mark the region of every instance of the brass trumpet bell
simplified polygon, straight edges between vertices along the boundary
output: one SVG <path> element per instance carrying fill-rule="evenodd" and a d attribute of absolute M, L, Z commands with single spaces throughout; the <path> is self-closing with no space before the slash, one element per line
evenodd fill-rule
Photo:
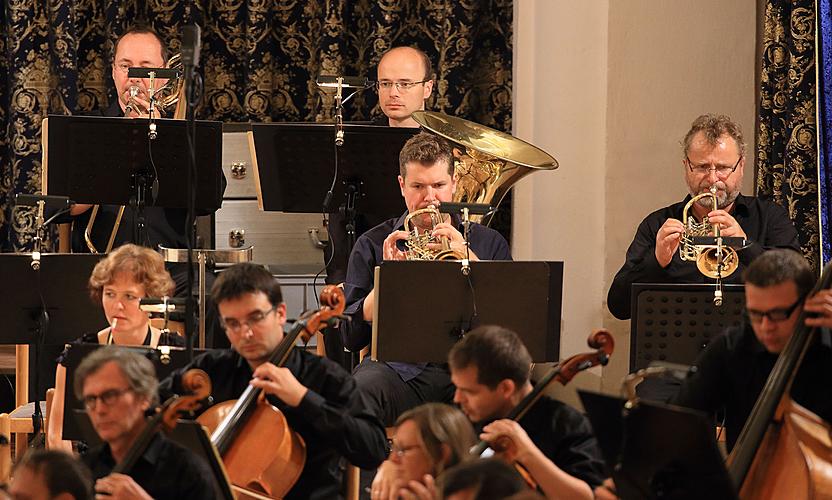
<path fill-rule="evenodd" d="M 534 171 L 556 169 L 559 163 L 550 155 L 539 148 L 510 135 L 470 121 L 436 112 L 424 111 L 415 111 L 411 117 L 424 128 L 452 142 L 454 147 L 456 191 L 452 201 L 466 203 L 482 203 L 497 206 L 511 187 L 519 180 Z M 481 222 L 482 216 L 476 215 L 470 217 L 475 222 Z"/>
<path fill-rule="evenodd" d="M 696 258 L 697 269 L 704 275 L 713 279 L 730 276 L 737 270 L 739 262 L 736 250 L 726 246 L 722 246 L 721 250 L 723 254 L 721 257 L 717 255 L 718 250 L 716 245 L 711 246 L 702 246 Z"/>

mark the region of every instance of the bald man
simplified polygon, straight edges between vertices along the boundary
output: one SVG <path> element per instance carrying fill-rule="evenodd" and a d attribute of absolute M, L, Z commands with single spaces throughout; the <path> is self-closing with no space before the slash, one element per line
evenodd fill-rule
<path fill-rule="evenodd" d="M 433 85 L 430 60 L 424 52 L 414 47 L 401 46 L 392 48 L 385 52 L 382 56 L 378 66 L 376 87 L 379 95 L 379 105 L 386 117 L 386 123 L 382 120 L 379 124 L 385 124 L 394 127 L 420 127 L 411 116 L 414 111 L 425 109 L 425 102 L 429 97 L 432 91 Z"/>

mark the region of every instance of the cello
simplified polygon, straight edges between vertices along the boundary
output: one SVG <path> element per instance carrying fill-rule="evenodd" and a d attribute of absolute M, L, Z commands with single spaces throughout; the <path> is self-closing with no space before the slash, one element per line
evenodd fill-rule
<path fill-rule="evenodd" d="M 612 335 L 607 329 L 599 329 L 592 332 L 588 338 L 587 343 L 594 351 L 574 355 L 556 364 L 537 382 L 533 388 L 512 410 L 506 418 L 516 421 L 519 421 L 540 398 L 545 390 L 552 382 L 557 381 L 566 386 L 578 373 L 598 365 L 605 366 L 614 350 L 614 340 Z M 481 441 L 470 449 L 470 454 L 480 458 L 490 445 L 485 441 Z M 519 463 L 514 464 L 531 488 L 536 489 L 537 485 Z M 499 441 L 494 446 L 495 451 L 500 451 L 504 448 Z"/>
<path fill-rule="evenodd" d="M 261 389 L 249 386 L 237 400 L 225 401 L 211 407 L 198 417 L 197 421 L 206 426 L 211 433 L 211 440 L 222 457 L 230 481 L 239 498 L 281 498 L 292 488 L 303 470 L 306 457 L 306 447 L 301 436 L 292 430 L 282 412 L 267 401 Z M 303 315 L 284 337 L 268 361 L 279 367 L 283 366 L 300 338 L 304 346 L 316 332 L 341 316 L 345 306 L 344 294 L 340 288 L 330 285 L 323 288 L 320 294 L 321 309 Z M 263 447 L 264 436 L 268 436 L 271 446 Z"/>
<path fill-rule="evenodd" d="M 734 449 L 728 459 L 728 471 L 741 498 L 767 499 L 784 498 L 799 498 L 803 499 L 832 498 L 832 431 L 830 424 L 792 400 L 790 393 L 793 382 L 803 359 L 813 342 L 818 328 L 806 326 L 804 322 L 807 314 L 804 310 L 799 318 L 794 332 L 778 358 L 757 401 L 740 434 Z M 826 266 L 821 278 L 811 293 L 830 288 L 832 281 L 832 262 Z"/>
<path fill-rule="evenodd" d="M 125 456 L 113 469 L 113 473 L 128 474 L 136 463 L 142 456 L 158 431 L 163 429 L 170 431 L 175 428 L 180 417 L 198 410 L 211 391 L 211 380 L 204 371 L 197 369 L 190 369 L 182 375 L 182 387 L 190 394 L 173 396 L 166 401 L 147 422 L 144 428 L 132 445 Z"/>

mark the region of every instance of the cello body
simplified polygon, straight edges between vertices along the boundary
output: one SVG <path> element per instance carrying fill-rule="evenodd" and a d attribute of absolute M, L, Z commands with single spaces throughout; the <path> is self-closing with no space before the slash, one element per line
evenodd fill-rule
<path fill-rule="evenodd" d="M 779 424 L 772 424 L 759 448 L 747 477 L 740 491 L 740 499 L 752 499 L 771 500 L 788 498 L 801 499 L 832 499 L 832 431 L 829 424 L 810 411 L 804 408 L 786 396 L 782 402 L 783 413 Z"/>
<path fill-rule="evenodd" d="M 245 432 L 240 432 L 222 456 L 228 476 L 237 493 L 246 498 L 246 489 L 257 494 L 249 497 L 260 498 L 281 498 L 286 495 L 302 473 L 306 458 L 306 448 L 302 438 L 290 428 L 283 413 L 261 397 L 257 405 L 248 418 L 245 425 Z M 236 399 L 220 403 L 206 410 L 197 420 L 213 433 L 222 421 L 229 415 Z"/>

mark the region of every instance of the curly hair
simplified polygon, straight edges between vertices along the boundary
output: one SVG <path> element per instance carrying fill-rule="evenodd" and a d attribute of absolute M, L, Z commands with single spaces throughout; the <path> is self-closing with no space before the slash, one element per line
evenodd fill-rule
<path fill-rule="evenodd" d="M 443 161 L 447 167 L 449 175 L 453 176 L 454 172 L 454 161 L 453 150 L 450 144 L 440 136 L 425 132 L 421 132 L 408 140 L 403 147 L 400 153 L 399 161 L 401 178 L 406 178 L 407 168 L 407 163 L 417 163 L 424 166 L 430 166 Z"/>
<path fill-rule="evenodd" d="M 165 267 L 163 257 L 158 253 L 151 249 L 133 244 L 125 244 L 110 253 L 97 263 L 89 279 L 88 285 L 91 297 L 95 302 L 100 302 L 104 286 L 113 282 L 118 273 L 128 273 L 133 279 L 144 287 L 146 296 L 159 297 L 172 294 L 175 287 L 174 282 Z"/>
<path fill-rule="evenodd" d="M 710 114 L 706 114 L 698 117 L 694 120 L 689 131 L 686 134 L 682 141 L 684 159 L 687 158 L 693 138 L 697 133 L 702 132 L 707 142 L 711 146 L 716 146 L 718 139 L 724 135 L 727 135 L 734 139 L 740 156 L 744 156 L 746 148 L 741 127 L 729 117 L 725 115 Z"/>

